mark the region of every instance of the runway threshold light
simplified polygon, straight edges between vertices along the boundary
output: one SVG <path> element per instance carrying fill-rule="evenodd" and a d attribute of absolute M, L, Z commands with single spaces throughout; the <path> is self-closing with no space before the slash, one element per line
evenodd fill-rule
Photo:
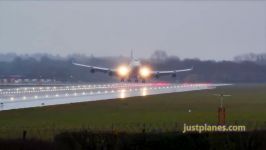
<path fill-rule="evenodd" d="M 150 76 L 151 74 L 151 69 L 147 67 L 144 67 L 140 68 L 140 72 L 139 70 L 140 75 L 142 78 L 146 78 Z"/>
<path fill-rule="evenodd" d="M 119 67 L 118 68 L 118 75 L 122 77 L 126 77 L 129 73 L 129 68 L 127 66 L 123 65 Z"/>

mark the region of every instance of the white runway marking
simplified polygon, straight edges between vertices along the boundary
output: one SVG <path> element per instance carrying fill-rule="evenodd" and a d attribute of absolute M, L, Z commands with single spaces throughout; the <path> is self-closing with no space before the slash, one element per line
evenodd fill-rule
<path fill-rule="evenodd" d="M 138 96 L 143 96 L 159 94 L 180 92 L 209 89 L 212 89 L 218 86 L 224 86 L 229 84 L 180 84 L 158 83 L 116 83 L 112 84 L 97 84 L 64 86 L 42 87 L 23 87 L 7 89 L 0 89 L 0 110 L 7 110 L 24 108 L 37 107 L 52 105 L 64 104 L 82 102 L 102 100 L 111 99 L 131 97 Z"/>

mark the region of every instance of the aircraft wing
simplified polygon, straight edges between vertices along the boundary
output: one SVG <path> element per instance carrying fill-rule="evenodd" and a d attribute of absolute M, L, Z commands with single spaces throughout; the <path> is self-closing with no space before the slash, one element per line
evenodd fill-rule
<path fill-rule="evenodd" d="M 95 66 L 91 66 L 77 63 L 72 63 L 73 65 L 89 68 L 93 73 L 94 71 L 97 72 L 109 73 L 113 73 L 116 71 L 114 69 L 99 67 Z"/>
<path fill-rule="evenodd" d="M 193 70 L 193 66 L 192 68 L 183 69 L 177 70 L 162 71 L 154 71 L 153 70 L 152 75 L 159 77 L 159 76 L 170 75 L 176 75 L 176 73 L 185 72 Z"/>

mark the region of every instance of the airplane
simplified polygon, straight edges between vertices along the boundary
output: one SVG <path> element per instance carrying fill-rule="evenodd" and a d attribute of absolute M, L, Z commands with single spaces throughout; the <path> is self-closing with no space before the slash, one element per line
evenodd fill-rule
<path fill-rule="evenodd" d="M 176 74 L 181 72 L 185 72 L 193 70 L 193 66 L 192 68 L 183 69 L 179 70 L 157 71 L 155 71 L 150 68 L 150 67 L 142 65 L 140 60 L 133 57 L 133 53 L 131 51 L 131 60 L 129 64 L 125 65 L 121 65 L 116 68 L 117 69 L 108 68 L 93 66 L 82 64 L 77 63 L 73 62 L 73 65 L 89 68 L 91 73 L 99 72 L 106 73 L 110 76 L 116 75 L 117 76 L 121 79 L 121 82 L 127 81 L 130 82 L 134 79 L 137 83 L 140 79 L 144 84 L 148 79 L 152 78 L 156 78 L 157 79 L 162 76 L 171 75 L 172 77 L 176 77 Z"/>

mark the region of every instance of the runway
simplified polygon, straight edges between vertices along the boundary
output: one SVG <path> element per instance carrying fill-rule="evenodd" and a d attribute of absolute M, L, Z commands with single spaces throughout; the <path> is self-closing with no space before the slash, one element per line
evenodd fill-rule
<path fill-rule="evenodd" d="M 52 105 L 64 104 L 93 101 L 112 99 L 121 99 L 129 97 L 153 95 L 157 94 L 170 93 L 192 91 L 198 90 L 213 89 L 219 86 L 224 86 L 229 84 L 183 84 L 161 83 L 111 83 L 109 84 L 96 84 L 55 86 L 21 87 L 4 89 L 0 89 L 0 111 L 6 110 L 35 107 L 40 107 Z"/>

